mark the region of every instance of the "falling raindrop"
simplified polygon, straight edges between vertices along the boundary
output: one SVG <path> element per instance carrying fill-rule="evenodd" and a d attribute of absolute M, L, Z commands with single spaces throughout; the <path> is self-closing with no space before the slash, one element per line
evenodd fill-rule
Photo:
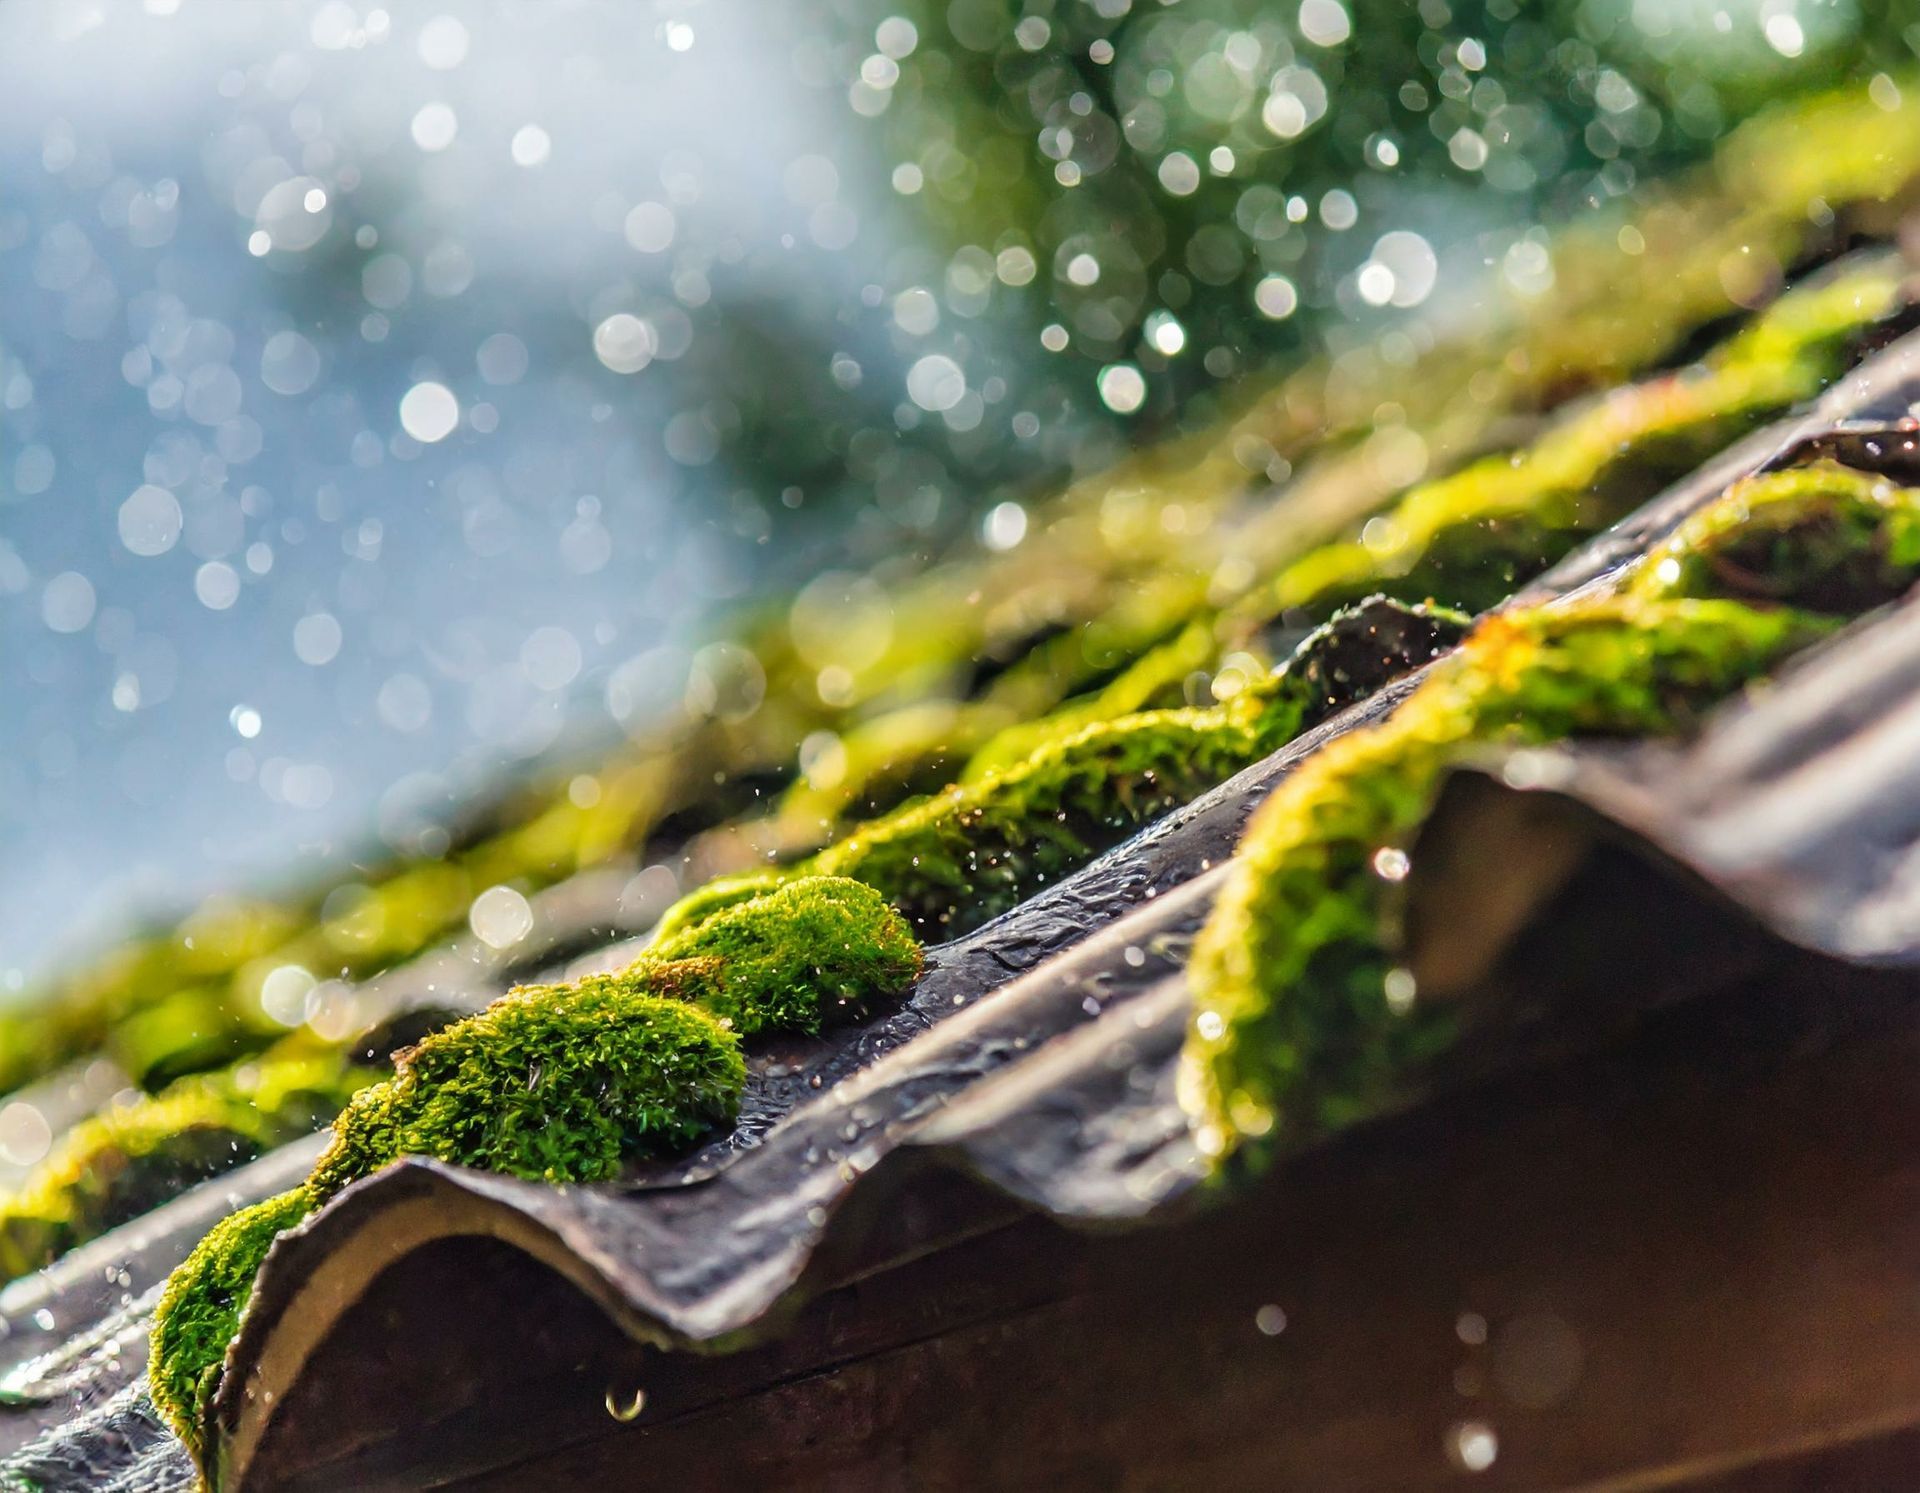
<path fill-rule="evenodd" d="M 637 1386 L 629 1392 L 611 1386 L 604 1395 L 604 1403 L 607 1413 L 618 1422 L 629 1423 L 637 1419 L 645 1409 L 646 1397 L 644 1388 Z"/>

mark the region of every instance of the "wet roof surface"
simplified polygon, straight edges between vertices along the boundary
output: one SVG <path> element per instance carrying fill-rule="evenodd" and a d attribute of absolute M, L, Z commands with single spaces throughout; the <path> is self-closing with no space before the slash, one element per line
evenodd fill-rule
<path fill-rule="evenodd" d="M 1125 1220 L 1174 1206 L 1201 1174 L 1170 1080 L 1185 1024 L 1184 949 L 1207 911 L 1247 815 L 1280 776 L 1329 737 L 1380 716 L 1412 686 L 1408 679 L 1348 711 L 997 921 L 930 952 L 929 971 L 904 1007 L 855 1027 L 760 1056 L 740 1130 L 685 1162 L 638 1171 L 620 1188 L 554 1188 L 409 1161 L 357 1186 L 274 1249 L 236 1352 L 239 1366 L 253 1370 L 311 1274 L 402 1207 L 448 1208 L 564 1267 L 628 1331 L 664 1340 L 703 1341 L 747 1328 L 804 1281 L 816 1250 L 873 1212 L 846 1208 L 849 1197 L 884 1192 L 926 1159 L 985 1179 L 1023 1203 L 1069 1217 Z M 1823 956 L 1910 965 L 1920 953 L 1920 901 L 1912 868 L 1920 811 L 1900 776 L 1911 755 L 1920 627 L 1910 606 L 1862 623 L 1797 665 L 1756 702 L 1727 708 L 1693 745 L 1530 752 L 1524 772 L 1488 764 L 1482 801 L 1437 819 L 1437 833 L 1465 834 L 1490 795 L 1549 800 L 1773 932 Z M 202 1187 L 4 1292 L 6 1396 L 20 1408 L 0 1419 L 0 1437 L 17 1449 L 8 1470 L 46 1487 L 190 1487 L 193 1469 L 144 1401 L 145 1321 L 157 1285 L 211 1223 L 239 1202 L 269 1195 L 304 1173 L 316 1142 L 302 1143 Z M 1529 588 L 1527 598 L 1584 586 L 1643 549 L 1733 477 L 1786 458 L 1837 454 L 1857 466 L 1905 470 L 1914 449 L 1907 429 L 1920 394 L 1920 336 L 1909 336 L 1867 361 L 1811 410 L 1744 441 Z M 247 1418 L 257 1379 L 230 1373 L 216 1414 L 229 1432 Z M 1405 1102 L 1476 1072 L 1484 1052 L 1410 1084 Z M 1524 1039 L 1492 1060 L 1525 1059 Z"/>

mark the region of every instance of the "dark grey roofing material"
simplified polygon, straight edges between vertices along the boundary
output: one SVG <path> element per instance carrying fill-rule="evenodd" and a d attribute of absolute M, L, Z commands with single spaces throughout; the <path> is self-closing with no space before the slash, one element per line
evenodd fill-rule
<path fill-rule="evenodd" d="M 337 1253 L 384 1227 L 389 1210 L 435 1198 L 559 1266 L 632 1333 L 666 1341 L 705 1341 L 751 1326 L 797 1285 L 848 1197 L 880 1189 L 927 1157 L 989 1179 L 1025 1202 L 1073 1217 L 1129 1218 L 1173 1202 L 1198 1174 L 1168 1080 L 1184 1021 L 1183 949 L 1206 912 L 1247 815 L 1281 775 L 1328 737 L 1385 713 L 1411 686 L 1403 681 L 1249 770 L 993 924 L 934 951 L 931 970 L 902 1010 L 834 1040 L 773 1054 L 761 1062 L 753 1147 L 636 1177 L 627 1189 L 553 1188 L 413 1161 L 356 1186 L 274 1249 L 216 1413 L 227 1430 L 250 1419 L 251 1370 L 306 1282 Z M 1554 784 L 1562 798 L 1652 838 L 1658 852 L 1791 937 L 1846 958 L 1908 959 L 1920 945 L 1920 911 L 1905 839 L 1920 823 L 1914 789 L 1900 796 L 1899 757 L 1920 676 L 1920 625 L 1908 611 L 1844 637 L 1755 705 L 1738 709 L 1692 750 L 1538 757 L 1516 793 Z M 275 1191 L 302 1168 L 280 1155 L 209 1185 L 2 1295 L 15 1396 L 41 1402 L 0 1431 L 46 1437 L 10 1465 L 47 1486 L 178 1487 L 188 1475 L 183 1459 L 142 1410 L 134 1383 L 145 1344 L 128 1332 L 116 1360 L 83 1352 L 84 1387 L 57 1364 L 29 1365 L 129 1299 L 136 1319 L 144 1296 L 231 1200 Z M 1907 420 L 1920 393 L 1920 337 L 1909 336 L 1867 362 L 1806 414 L 1758 433 L 1527 589 L 1528 597 L 1579 587 L 1636 553 L 1729 481 L 1837 428 Z M 1845 437 L 1850 460 L 1896 460 L 1902 431 L 1853 429 Z M 1819 806 L 1800 838 L 1779 832 L 1814 778 Z M 1844 783 L 1794 773 L 1801 763 L 1851 763 Z M 1774 831 L 1746 822 L 1769 794 Z"/>

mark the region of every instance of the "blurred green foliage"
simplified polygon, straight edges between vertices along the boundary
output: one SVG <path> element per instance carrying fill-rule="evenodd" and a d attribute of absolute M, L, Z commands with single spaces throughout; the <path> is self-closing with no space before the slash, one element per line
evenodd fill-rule
<path fill-rule="evenodd" d="M 1385 231 L 1418 230 L 1439 245 L 1483 227 L 1517 230 L 1607 203 L 1649 177 L 1705 155 L 1731 125 L 1769 101 L 1911 65 L 1920 30 L 1911 0 L 1799 7 L 1611 0 L 1352 0 L 1275 4 L 1254 0 L 922 0 L 894 8 L 912 31 L 882 20 L 859 76 L 891 84 L 854 83 L 854 107 L 874 111 L 896 178 L 951 247 L 944 291 L 978 298 L 1020 286 L 1029 335 L 1054 322 L 1070 335 L 1061 357 L 1071 365 L 1133 360 L 1147 373 L 1150 412 L 1192 426 L 1212 408 L 1193 396 L 1282 356 L 1370 332 L 1353 274 Z M 1068 402 L 1094 388 L 1084 366 L 1055 390 Z M 1260 296 L 1261 282 L 1277 275 L 1289 288 Z"/>

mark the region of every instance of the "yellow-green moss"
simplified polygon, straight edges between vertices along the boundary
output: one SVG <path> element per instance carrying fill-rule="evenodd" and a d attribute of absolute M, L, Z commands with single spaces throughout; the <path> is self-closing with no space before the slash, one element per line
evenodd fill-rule
<path fill-rule="evenodd" d="M 1074 870 L 1136 830 L 1275 750 L 1332 708 L 1427 660 L 1461 632 L 1465 618 L 1442 609 L 1378 604 L 1340 615 L 1308 637 L 1285 666 L 1216 707 L 1165 709 L 1100 721 L 1042 742 L 1026 759 L 883 816 L 794 867 L 716 881 L 680 901 L 661 922 L 661 938 L 677 939 L 723 909 L 766 892 L 795 875 L 845 876 L 873 887 L 924 936 L 950 936 L 980 925 Z"/>
<path fill-rule="evenodd" d="M 1692 368 L 1618 390 L 1565 416 L 1529 445 L 1417 486 L 1369 524 L 1360 538 L 1323 545 L 1300 558 L 1264 589 L 1218 617 L 1209 609 L 1141 656 L 1108 685 L 1037 719 L 1004 727 L 969 759 L 961 780 L 973 783 L 1086 726 L 1140 710 L 1217 660 L 1222 640 L 1242 636 L 1288 607 L 1319 613 L 1373 589 L 1408 599 L 1435 597 L 1475 611 L 1492 605 L 1590 535 L 1772 414 L 1814 393 L 1836 374 L 1861 335 L 1886 316 L 1899 299 L 1899 268 L 1887 260 L 1785 293 Z M 867 751 L 864 773 L 875 774 L 878 754 Z"/>
<path fill-rule="evenodd" d="M 1195 672 L 1207 669 L 1216 661 L 1218 646 L 1210 620 L 1200 617 L 1186 624 L 1173 638 L 1148 650 L 1099 691 L 1067 704 L 1043 717 L 1009 726 L 988 740 L 967 762 L 960 781 L 973 782 L 1013 766 L 1051 740 L 1060 739 L 1090 725 L 1114 719 L 1177 700 L 1184 681 Z"/>
<path fill-rule="evenodd" d="M 1205 595 L 1205 581 L 1179 564 L 1130 576 L 1084 624 L 1061 631 L 1041 625 L 1039 639 L 1026 642 L 1011 663 L 974 685 L 969 699 L 920 701 L 894 708 L 849 728 L 842 737 L 844 757 L 837 772 L 823 779 L 803 778 L 784 793 L 777 819 L 787 837 L 817 843 L 818 833 L 865 804 L 881 811 L 924 787 L 926 773 L 969 763 L 969 778 L 982 775 L 969 759 L 1026 723 L 1042 717 L 1066 697 L 1119 668 L 1120 674 L 1099 692 L 1110 706 L 1088 720 L 1136 711 L 1149 703 L 1161 682 L 1132 670 L 1191 618 Z M 1007 764 L 1029 754 L 1012 744 L 999 754 Z"/>
<path fill-rule="evenodd" d="M 202 1429 L 221 1374 L 227 1348 L 235 1334 L 260 1266 L 279 1233 L 299 1223 L 313 1208 L 312 1195 L 304 1185 L 234 1213 L 215 1226 L 170 1277 L 156 1310 L 150 1354 L 149 1385 L 156 1408 L 197 1459 L 202 1453 Z"/>
<path fill-rule="evenodd" d="M 598 1181 L 613 1177 L 626 1157 L 679 1150 L 734 1117 L 746 1074 L 738 1038 L 709 1013 L 676 999 L 647 993 L 647 979 L 596 975 L 569 987 L 527 987 L 493 1004 L 485 1012 L 432 1035 L 398 1057 L 394 1077 L 358 1092 L 336 1122 L 334 1141 L 316 1167 L 310 1182 L 319 1201 L 402 1155 L 427 1156 L 475 1168 L 546 1181 Z"/>
<path fill-rule="evenodd" d="M 1180 1091 L 1203 1150 L 1216 1155 L 1278 1136 L 1291 1141 L 1349 1120 L 1380 1104 L 1407 1063 L 1438 1048 L 1450 1036 L 1446 1014 L 1421 1007 L 1383 942 L 1380 886 L 1405 871 L 1401 860 L 1446 771 L 1467 751 L 1490 743 L 1530 745 L 1575 735 L 1664 733 L 1684 726 L 1698 713 L 1859 610 L 1901 594 L 1920 577 L 1920 492 L 1837 467 L 1821 466 L 1742 481 L 1618 579 L 1619 594 L 1491 616 L 1387 720 L 1328 745 L 1282 783 L 1250 824 L 1228 885 L 1196 945 L 1191 974 L 1196 1009 L 1180 1069 Z"/>
<path fill-rule="evenodd" d="M 1384 723 L 1333 742 L 1287 777 L 1250 824 L 1228 885 L 1195 948 L 1191 971 L 1196 1011 L 1181 1066 L 1181 1099 L 1195 1117 L 1202 1150 L 1214 1155 L 1276 1132 L 1290 1141 L 1348 1121 L 1380 1102 L 1404 1065 L 1446 1040 L 1446 1017 L 1419 1007 L 1396 1010 L 1380 928 L 1378 853 L 1402 848 L 1428 810 L 1444 770 L 1469 746 L 1489 742 L 1538 743 L 1576 733 L 1637 734 L 1670 730 L 1822 632 L 1817 620 L 1796 612 L 1756 611 L 1734 602 L 1608 600 L 1487 618 L 1463 647 Z"/>
<path fill-rule="evenodd" d="M 1491 606 L 1576 545 L 1771 416 L 1816 393 L 1845 366 L 1850 350 L 1900 302 L 1902 269 L 1890 258 L 1786 292 L 1713 350 L 1699 365 L 1616 390 L 1576 407 L 1525 448 L 1479 460 L 1456 472 L 1413 487 L 1354 538 L 1323 544 L 1294 560 L 1224 628 L 1298 607 L 1318 615 L 1375 590 L 1411 600 L 1435 598 L 1475 611 Z M 1218 644 L 1202 588 L 1186 577 L 1170 588 L 1162 576 L 1155 610 L 1130 602 L 1127 625 L 1103 624 L 1126 638 L 1133 660 L 1111 683 L 1036 720 L 1009 714 L 1006 700 L 909 705 L 847 733 L 843 768 L 825 785 L 802 781 L 785 795 L 782 820 L 830 822 L 887 779 L 908 786 L 915 770 L 972 751 L 961 781 L 977 781 L 1081 726 L 1138 711 L 1216 657 Z M 1077 640 L 1050 639 L 1006 683 L 1073 676 L 1059 661 L 1077 662 Z M 1047 691 L 1019 701 L 1028 713 Z"/>
<path fill-rule="evenodd" d="M 865 1011 L 873 1001 L 901 993 L 921 972 L 921 951 L 905 920 L 872 888 L 851 879 L 817 876 L 797 879 L 654 945 L 644 963 L 656 969 L 675 964 L 687 972 L 673 994 L 696 1002 L 728 1024 L 743 1039 L 769 1031 L 812 1033 Z"/>
<path fill-rule="evenodd" d="M 49 1263 L 64 1252 L 150 1209 L 189 1186 L 236 1167 L 278 1144 L 323 1127 L 359 1091 L 384 1076 L 309 1038 L 292 1037 L 273 1055 L 222 1072 L 179 1080 L 160 1094 L 110 1108 L 76 1127 L 16 1192 L 0 1200 L 0 1270 L 13 1277 Z M 742 1038 L 767 1030 L 813 1032 L 909 985 L 919 970 L 919 950 L 904 922 L 871 889 L 850 881 L 812 879 L 795 882 L 763 902 L 716 920 L 670 947 L 657 948 L 632 972 L 602 982 L 614 988 L 696 1003 Z M 417 1050 L 436 1051 L 431 1037 Z"/>
<path fill-rule="evenodd" d="M 401 1155 L 423 1155 L 491 1171 L 556 1182 L 604 1181 L 632 1156 L 672 1152 L 732 1119 L 745 1078 L 740 1038 L 768 1031 L 811 1031 L 904 990 L 920 972 L 920 951 L 902 919 L 869 888 L 849 880 L 804 878 L 728 910 L 652 951 L 619 974 L 593 975 L 566 985 L 521 987 L 475 1016 L 438 1031 L 397 1056 L 394 1077 L 358 1093 L 336 1122 L 334 1142 L 315 1167 L 310 1183 L 320 1200 Z"/>
<path fill-rule="evenodd" d="M 1898 298 L 1899 268 L 1884 262 L 1786 295 L 1713 353 L 1701 366 L 1614 391 L 1583 407 L 1521 451 L 1478 461 L 1459 472 L 1416 487 L 1352 541 L 1324 546 L 1289 566 L 1275 582 L 1273 606 L 1316 609 L 1373 589 L 1413 597 L 1433 595 L 1475 611 L 1491 605 L 1588 536 L 1770 415 L 1815 394 L 1843 368 L 1846 352 L 1861 332 L 1886 316 Z"/>
<path fill-rule="evenodd" d="M 171 1278 L 158 1308 L 151 1341 L 154 1400 L 197 1457 L 205 1414 L 256 1272 L 275 1236 L 347 1186 L 405 1155 L 423 1156 L 518 1177 L 559 1183 L 608 1181 L 632 1158 L 681 1150 L 734 1118 L 746 1080 L 741 1037 L 767 1031 L 812 1032 L 905 990 L 921 971 L 921 952 L 901 918 L 864 884 L 806 877 L 732 909 L 654 949 L 625 971 L 557 985 L 523 987 L 397 1055 L 393 1077 L 358 1091 L 335 1122 L 333 1139 L 301 1188 L 232 1216 L 216 1227 Z"/>
<path fill-rule="evenodd" d="M 1920 502 L 1914 489 L 1831 463 L 1824 462 L 1746 480 L 1684 523 L 1635 567 L 1629 586 L 1640 595 L 1722 595 L 1755 602 L 1784 601 L 1832 615 L 1854 615 L 1901 593 L 1920 573 Z"/>
<path fill-rule="evenodd" d="M 606 1180 L 628 1156 L 682 1148 L 735 1114 L 746 1074 L 737 1036 L 709 1013 L 674 997 L 652 994 L 651 967 L 640 977 L 596 976 L 569 987 L 530 987 L 511 993 L 481 1014 L 431 1035 L 398 1059 L 394 1077 L 357 1092 L 335 1123 L 334 1139 L 302 1187 L 231 1216 L 215 1227 L 171 1277 L 156 1311 L 151 1337 L 150 1380 L 156 1405 L 197 1457 L 205 1414 L 259 1267 L 275 1237 L 346 1185 L 405 1155 L 422 1155 L 508 1174 L 554 1182 Z"/>
<path fill-rule="evenodd" d="M 146 1212 L 193 1185 L 326 1124 L 356 1090 L 379 1077 L 374 1071 L 352 1065 L 337 1051 L 314 1055 L 261 1060 L 220 1074 L 180 1080 L 158 1095 L 110 1108 L 85 1121 L 61 1140 L 18 1191 L 0 1201 L 0 1270 L 13 1277 L 44 1266 L 68 1250 Z"/>

